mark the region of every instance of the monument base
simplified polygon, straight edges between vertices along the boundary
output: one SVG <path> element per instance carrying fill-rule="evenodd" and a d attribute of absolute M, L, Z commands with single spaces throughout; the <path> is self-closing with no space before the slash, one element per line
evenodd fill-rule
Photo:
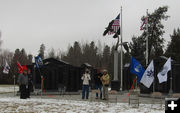
<path fill-rule="evenodd" d="M 118 80 L 112 80 L 111 83 L 111 90 L 114 90 L 119 91 L 120 89 L 120 81 Z"/>

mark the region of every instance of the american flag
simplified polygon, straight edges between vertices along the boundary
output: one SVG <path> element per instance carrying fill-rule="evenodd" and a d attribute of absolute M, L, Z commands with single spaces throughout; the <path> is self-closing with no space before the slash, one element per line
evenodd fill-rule
<path fill-rule="evenodd" d="M 148 17 L 145 17 L 141 26 L 140 25 L 140 30 L 144 30 L 145 25 L 148 23 Z"/>
<path fill-rule="evenodd" d="M 114 21 L 111 28 L 113 31 L 109 31 L 108 34 L 109 35 L 111 35 L 117 32 L 120 27 L 120 13 L 114 20 Z"/>

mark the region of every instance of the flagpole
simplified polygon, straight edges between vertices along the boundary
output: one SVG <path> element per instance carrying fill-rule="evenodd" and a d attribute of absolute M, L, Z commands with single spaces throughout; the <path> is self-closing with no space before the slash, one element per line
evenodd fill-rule
<path fill-rule="evenodd" d="M 173 92 L 172 87 L 172 60 L 170 60 L 171 64 L 171 69 L 170 76 L 171 74 L 170 79 L 170 86 L 169 95 L 171 96 Z"/>
<path fill-rule="evenodd" d="M 14 97 L 15 95 L 15 76 L 10 70 L 9 73 L 10 71 L 13 76 L 14 80 Z"/>
<path fill-rule="evenodd" d="M 148 27 L 146 23 L 146 33 L 147 31 L 146 36 L 146 66 L 148 66 Z M 147 17 L 148 15 L 148 8 L 147 10 Z"/>
<path fill-rule="evenodd" d="M 43 87 L 42 89 L 43 85 L 42 83 L 43 79 L 43 75 L 42 77 L 41 72 L 39 68 L 38 69 L 41 79 L 41 99 L 42 97 Z"/>
<path fill-rule="evenodd" d="M 9 69 L 9 74 L 10 72 L 13 76 L 14 80 L 14 97 L 15 95 L 15 76 Z"/>
<path fill-rule="evenodd" d="M 43 75 L 42 77 L 41 72 L 39 68 L 38 69 L 41 79 L 41 99 L 42 97 L 43 87 L 42 89 L 43 85 L 42 83 L 43 79 Z"/>
<path fill-rule="evenodd" d="M 114 81 L 114 85 L 115 84 L 119 86 L 120 86 L 118 79 L 118 53 L 119 39 L 120 41 L 119 37 L 120 39 L 119 34 L 117 37 L 118 39 L 114 50 L 114 78 L 112 82 L 111 81 L 112 85 Z M 114 88 L 111 86 L 112 89 L 116 88 L 114 86 Z M 119 87 L 118 89 L 115 89 L 119 91 Z M 119 16 L 120 16 L 120 15 L 119 14 Z"/>
<path fill-rule="evenodd" d="M 38 63 L 40 63 L 40 61 L 42 65 L 42 59 L 41 60 L 40 56 L 39 56 L 35 57 L 35 59 L 36 69 L 37 67 L 41 78 L 41 97 L 42 99 L 43 86 L 43 76 L 41 74 L 40 68 Z"/>
<path fill-rule="evenodd" d="M 121 32 L 120 33 L 121 37 L 121 87 L 120 85 L 121 92 L 123 89 L 123 53 L 122 48 L 123 44 L 122 43 L 123 43 L 123 39 L 122 38 L 123 38 L 122 34 L 122 5 L 121 7 L 121 23 L 120 28 L 121 26 L 120 30 Z"/>
<path fill-rule="evenodd" d="M 170 86 L 169 95 L 171 96 L 173 92 L 172 87 L 172 71 L 171 69 L 171 73 L 170 82 Z"/>
<path fill-rule="evenodd" d="M 43 76 L 41 76 L 41 98 L 42 98 L 43 86 Z"/>
<path fill-rule="evenodd" d="M 15 95 L 15 75 L 13 75 L 14 81 L 14 97 Z"/>
<path fill-rule="evenodd" d="M 148 37 L 148 27 L 146 22 L 146 33 L 147 31 L 146 36 L 146 67 L 148 67 L 149 59 L 149 51 L 148 44 L 149 46 Z M 153 81 L 153 92 L 155 92 L 155 78 Z M 148 16 L 148 8 L 146 12 L 147 16 L 146 19 Z"/>

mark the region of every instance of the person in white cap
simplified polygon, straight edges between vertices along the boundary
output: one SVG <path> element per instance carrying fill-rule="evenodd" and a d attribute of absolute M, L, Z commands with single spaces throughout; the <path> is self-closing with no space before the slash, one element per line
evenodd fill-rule
<path fill-rule="evenodd" d="M 103 70 L 103 77 L 102 75 L 101 79 L 103 86 L 103 96 L 104 96 L 103 100 L 108 100 L 108 90 L 110 78 L 107 72 L 107 70 Z"/>

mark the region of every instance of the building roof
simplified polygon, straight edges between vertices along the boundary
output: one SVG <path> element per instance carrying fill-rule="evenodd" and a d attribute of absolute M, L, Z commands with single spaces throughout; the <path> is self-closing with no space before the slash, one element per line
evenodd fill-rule
<path fill-rule="evenodd" d="M 84 66 L 88 67 L 92 67 L 93 66 L 88 63 L 85 63 L 80 66 L 86 65 Z"/>
<path fill-rule="evenodd" d="M 44 59 L 43 62 L 45 64 L 53 63 L 57 64 L 66 65 L 70 65 L 70 64 L 64 61 L 55 59 L 56 58 L 46 58 L 48 59 Z"/>

